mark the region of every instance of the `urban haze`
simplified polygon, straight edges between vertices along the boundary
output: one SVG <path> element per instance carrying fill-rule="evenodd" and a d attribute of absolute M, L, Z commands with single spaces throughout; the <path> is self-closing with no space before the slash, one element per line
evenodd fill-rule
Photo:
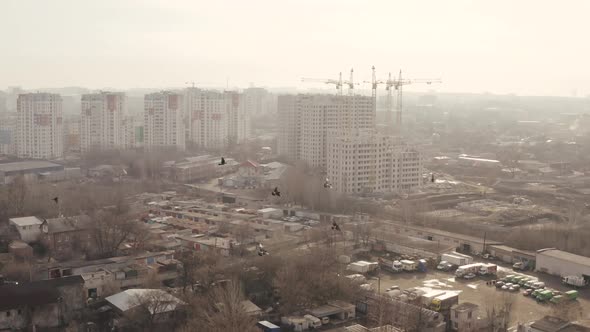
<path fill-rule="evenodd" d="M 217 1 L 159 0 L 49 1 L 0 1 L 0 275 L 0 331 L 101 331 L 256 332 L 298 331 L 363 332 L 545 332 L 590 331 L 590 82 L 588 1 L 369 1 L 303 0 Z"/>

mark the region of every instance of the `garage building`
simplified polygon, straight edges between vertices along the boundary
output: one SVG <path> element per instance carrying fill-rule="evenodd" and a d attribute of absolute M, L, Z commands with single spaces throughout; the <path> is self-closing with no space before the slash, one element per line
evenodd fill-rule
<path fill-rule="evenodd" d="M 590 281 L 590 257 L 581 256 L 552 248 L 547 249 L 542 249 L 537 251 L 536 266 L 536 271 L 538 271 L 554 275 L 562 276 L 583 276 L 585 279 Z"/>

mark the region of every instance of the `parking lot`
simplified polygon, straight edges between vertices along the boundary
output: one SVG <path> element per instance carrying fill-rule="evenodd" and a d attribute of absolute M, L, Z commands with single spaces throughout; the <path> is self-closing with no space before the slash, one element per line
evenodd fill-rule
<path fill-rule="evenodd" d="M 404 272 L 395 274 L 383 271 L 379 273 L 381 292 L 385 292 L 391 286 L 399 286 L 401 290 L 414 287 L 427 287 L 433 289 L 460 291 L 459 302 L 470 302 L 480 306 L 480 316 L 486 317 L 486 308 L 490 308 L 490 303 L 501 301 L 504 294 L 509 293 L 514 295 L 514 305 L 511 312 L 511 320 L 512 324 L 529 321 L 541 318 L 545 315 L 550 314 L 554 311 L 555 305 L 550 303 L 540 304 L 530 297 L 523 296 L 522 291 L 512 292 L 501 290 L 486 284 L 491 278 L 476 277 L 475 279 L 468 280 L 456 278 L 452 272 L 446 272 L 435 270 L 430 270 L 425 273 L 416 272 L 410 273 Z M 545 282 L 548 287 L 562 291 L 572 290 L 561 285 L 558 278 L 529 272 L 525 274 L 537 277 L 541 281 Z M 590 318 L 590 304 L 588 290 L 581 290 L 575 309 L 582 309 L 586 316 L 585 318 Z M 501 268 L 500 274 L 515 274 L 511 269 Z M 374 277 L 371 281 L 376 291 L 379 284 L 378 278 Z"/>

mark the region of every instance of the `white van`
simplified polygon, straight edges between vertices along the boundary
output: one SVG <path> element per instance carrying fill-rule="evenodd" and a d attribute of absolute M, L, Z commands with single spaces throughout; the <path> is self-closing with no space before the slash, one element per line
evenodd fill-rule
<path fill-rule="evenodd" d="M 304 317 L 309 323 L 309 327 L 312 328 L 318 328 L 322 326 L 322 321 L 318 318 L 312 315 L 306 314 L 308 315 L 304 315 Z"/>

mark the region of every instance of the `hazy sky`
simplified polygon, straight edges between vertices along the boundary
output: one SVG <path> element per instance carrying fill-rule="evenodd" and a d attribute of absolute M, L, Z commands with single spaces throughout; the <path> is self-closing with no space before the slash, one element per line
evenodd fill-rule
<path fill-rule="evenodd" d="M 316 86 L 300 84 L 300 77 L 330 78 L 354 68 L 358 80 L 370 80 L 370 67 L 375 64 L 379 77 L 385 78 L 388 71 L 404 70 L 408 77 L 442 77 L 444 83 L 435 88 L 439 91 L 457 91 L 553 95 L 590 94 L 590 18 L 590 1 L 499 0 L 477 1 L 434 0 L 430 1 L 408 0 L 358 1 L 336 0 L 206 0 L 0 0 L 0 90 L 13 84 L 26 88 L 75 86 L 123 88 L 181 86 L 187 81 L 208 84 L 224 84 L 229 76 L 230 85 L 247 86 L 250 82 L 264 86 Z M 428 88 L 415 86 L 410 89 L 420 91 Z"/>

